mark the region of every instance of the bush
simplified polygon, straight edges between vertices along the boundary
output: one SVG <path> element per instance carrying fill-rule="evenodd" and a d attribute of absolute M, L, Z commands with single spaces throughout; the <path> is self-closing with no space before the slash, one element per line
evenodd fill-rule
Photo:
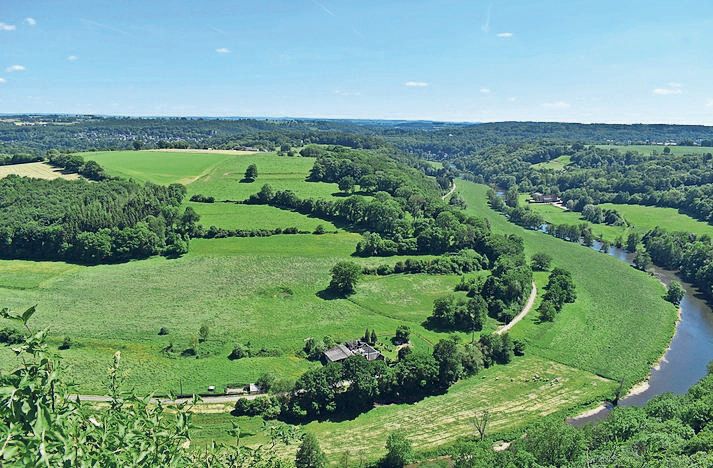
<path fill-rule="evenodd" d="M 324 225 L 320 224 L 314 229 L 313 234 L 320 235 L 325 233 Z"/>
<path fill-rule="evenodd" d="M 549 270 L 551 264 L 552 258 L 551 256 L 545 253 L 537 253 L 532 256 L 531 266 L 533 270 L 540 271 L 545 271 Z"/>
<path fill-rule="evenodd" d="M 322 355 L 327 349 L 325 343 L 321 340 L 316 340 L 310 337 L 305 343 L 304 350 L 308 358 L 309 359 L 316 360 L 320 359 Z"/>
<path fill-rule="evenodd" d="M 401 431 L 394 431 L 389 434 L 386 444 L 387 453 L 383 461 L 383 466 L 393 468 L 400 468 L 409 463 L 413 460 L 414 454 L 412 444 Z"/>
<path fill-rule="evenodd" d="M 161 327 L 157 335 L 164 336 L 169 334 L 169 332 L 168 328 L 165 327 Z"/>
<path fill-rule="evenodd" d="M 256 381 L 255 384 L 259 387 L 265 392 L 270 392 L 274 385 L 276 381 L 276 377 L 274 373 L 266 372 L 259 377 Z"/>
<path fill-rule="evenodd" d="M 25 337 L 24 333 L 20 330 L 16 328 L 12 327 L 5 327 L 0 330 L 0 343 L 11 345 L 18 344 L 24 341 Z"/>
<path fill-rule="evenodd" d="M 249 353 L 245 346 L 239 343 L 236 343 L 233 349 L 228 357 L 231 360 L 236 360 L 241 359 L 245 357 L 249 357 Z"/>
<path fill-rule="evenodd" d="M 194 194 L 190 199 L 191 202 L 206 203 L 214 203 L 216 199 L 212 196 L 205 196 L 201 194 Z"/>
<path fill-rule="evenodd" d="M 399 325 L 396 330 L 395 337 L 396 341 L 402 343 L 406 343 L 409 341 L 410 333 L 411 331 L 409 327 L 405 325 Z"/>
<path fill-rule="evenodd" d="M 69 336 L 65 336 L 62 343 L 57 349 L 64 350 L 71 348 L 72 344 L 72 341 L 70 337 Z"/>

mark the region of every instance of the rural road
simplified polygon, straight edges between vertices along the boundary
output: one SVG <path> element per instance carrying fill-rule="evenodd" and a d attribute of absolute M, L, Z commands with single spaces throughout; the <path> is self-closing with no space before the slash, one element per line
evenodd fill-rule
<path fill-rule="evenodd" d="M 455 180 L 454 179 L 453 184 L 451 189 L 449 192 L 442 196 L 442 200 L 444 200 L 454 192 L 456 188 Z"/>
<path fill-rule="evenodd" d="M 520 313 L 510 322 L 508 324 L 497 330 L 493 333 L 500 335 L 508 331 L 523 318 L 524 318 L 531 309 L 533 305 L 536 298 L 537 293 L 537 289 L 535 284 L 533 280 L 531 293 L 524 307 Z"/>
<path fill-rule="evenodd" d="M 254 394 L 252 395 L 226 395 L 204 396 L 201 397 L 201 403 L 233 403 L 240 399 L 247 399 L 251 400 L 266 394 Z M 107 396 L 95 395 L 70 395 L 70 399 L 75 400 L 78 396 L 81 401 L 90 402 L 110 402 L 111 398 Z M 151 400 L 156 403 L 160 402 L 164 404 L 177 404 L 190 402 L 193 398 L 180 398 L 173 400 L 166 398 L 155 398 Z"/>

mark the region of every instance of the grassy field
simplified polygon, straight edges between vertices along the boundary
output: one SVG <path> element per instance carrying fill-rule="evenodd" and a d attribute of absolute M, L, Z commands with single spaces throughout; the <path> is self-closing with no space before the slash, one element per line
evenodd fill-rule
<path fill-rule="evenodd" d="M 571 156 L 567 155 L 564 155 L 546 162 L 535 164 L 534 167 L 539 168 L 547 169 L 560 170 L 564 169 L 571 161 Z"/>
<path fill-rule="evenodd" d="M 186 152 L 120 151 L 113 152 L 79 153 L 87 160 L 92 159 L 101 165 L 110 175 L 131 178 L 142 182 L 148 180 L 158 184 L 164 184 L 177 183 L 188 184 L 209 171 L 222 161 L 237 157 L 218 153 L 214 154 Z"/>
<path fill-rule="evenodd" d="M 79 153 L 86 159 L 94 159 L 111 175 L 129 177 L 139 181 L 149 180 L 158 184 L 181 183 L 187 186 L 189 196 L 199 193 L 208 196 L 213 196 L 218 200 L 244 200 L 252 194 L 257 193 L 264 184 L 271 184 L 275 190 L 292 190 L 302 198 L 328 198 L 339 192 L 336 184 L 306 182 L 306 178 L 314 163 L 315 158 L 289 157 L 281 157 L 273 153 L 245 153 L 201 152 L 115 151 L 117 152 Z M 253 182 L 242 182 L 245 171 L 250 164 L 256 164 L 258 168 L 258 178 Z"/>
<path fill-rule="evenodd" d="M 53 180 L 51 179 L 61 178 L 69 180 L 75 180 L 81 177 L 77 174 L 71 174 L 63 173 L 61 169 L 54 167 L 42 162 L 33 162 L 35 163 L 16 164 L 14 165 L 0 166 L 0 178 L 2 178 L 12 174 L 17 175 L 22 177 L 26 177 Z"/>
<path fill-rule="evenodd" d="M 282 157 L 272 153 L 257 153 L 259 154 L 230 157 L 223 160 L 193 182 L 187 185 L 189 196 L 198 193 L 208 196 L 213 196 L 218 200 L 244 200 L 252 194 L 257 193 L 264 184 L 270 184 L 274 190 L 292 190 L 302 198 L 330 198 L 339 192 L 337 184 L 310 182 L 305 180 L 314 163 L 315 158 L 291 157 Z M 255 181 L 250 183 L 242 182 L 245 171 L 250 164 L 256 164 L 258 169 L 258 177 Z"/>
<path fill-rule="evenodd" d="M 269 369 L 283 376 L 297 377 L 312 364 L 295 356 L 305 338 L 329 335 L 340 341 L 362 336 L 365 327 L 374 328 L 387 344 L 398 325 L 406 321 L 424 341 L 423 346 L 447 336 L 424 328 L 421 324 L 431 312 L 433 297 L 450 292 L 459 278 L 453 276 L 433 277 L 422 275 L 367 278 L 352 299 L 332 299 L 319 293 L 329 284 L 329 270 L 336 261 L 349 257 L 359 236 L 355 234 L 342 233 L 321 235 L 283 235 L 266 238 L 235 238 L 191 241 L 191 253 L 175 261 L 158 258 L 115 265 L 81 267 L 59 263 L 1 262 L 0 267 L 2 304 L 18 310 L 39 303 L 33 326 L 50 327 L 52 343 L 57 344 L 68 335 L 76 345 L 63 352 L 69 371 L 84 392 L 101 392 L 103 371 L 115 350 L 121 350 L 129 374 L 126 383 L 143 392 L 176 390 L 180 378 L 184 391 L 204 391 L 208 385 L 222 386 L 231 383 L 249 383 Z M 255 348 L 277 348 L 284 354 L 280 357 L 247 359 L 230 362 L 227 358 L 235 342 L 250 343 Z M 210 328 L 209 340 L 199 345 L 201 357 L 166 356 L 161 350 L 172 344 L 178 354 L 188 347 L 203 323 Z M 14 362 L 9 350 L 4 349 L 1 358 L 5 369 Z M 159 327 L 168 327 L 169 335 L 158 336 Z M 393 300 L 397 295 L 402 298 L 401 304 Z"/>
<path fill-rule="evenodd" d="M 212 225 L 227 229 L 268 229 L 292 227 L 296 227 L 300 230 L 313 231 L 320 223 L 326 231 L 333 231 L 337 228 L 330 222 L 317 218 L 309 217 L 302 214 L 265 205 L 246 205 L 231 203 L 189 203 L 200 216 L 200 223 L 207 228 Z"/>
<path fill-rule="evenodd" d="M 577 301 L 564 307 L 563 311 L 553 323 L 537 323 L 537 314 L 529 314 L 511 333 L 514 338 L 525 340 L 530 351 L 559 362 L 616 380 L 624 379 L 626 387 L 648 375 L 649 368 L 664 352 L 673 334 L 676 317 L 676 308 L 662 299 L 665 289 L 658 281 L 612 257 L 573 243 L 566 242 L 539 232 L 525 230 L 508 222 L 504 217 L 487 206 L 485 194 L 489 187 L 460 181 L 457 187 L 468 203 L 469 212 L 488 218 L 495 232 L 514 233 L 524 238 L 526 253 L 546 252 L 554 258 L 554 264 L 571 271 L 577 285 Z"/>
<path fill-rule="evenodd" d="M 616 209 L 629 223 L 630 227 L 618 226 L 610 226 L 602 224 L 592 224 L 582 218 L 581 213 L 570 211 L 548 204 L 527 204 L 528 194 L 520 194 L 520 204 L 526 204 L 535 212 L 540 214 L 548 222 L 554 224 L 575 224 L 588 223 L 596 237 L 601 236 L 612 243 L 619 236 L 625 239 L 631 229 L 643 233 L 658 226 L 671 231 L 685 231 L 703 235 L 704 234 L 713 235 L 713 227 L 709 224 L 695 219 L 687 215 L 679 213 L 677 209 L 636 205 L 606 203 L 598 206 L 604 209 Z"/>
<path fill-rule="evenodd" d="M 452 291 L 459 276 L 399 275 L 364 278 L 350 299 L 333 299 L 325 292 L 332 264 L 350 258 L 360 235 L 341 232 L 321 235 L 281 235 L 263 238 L 192 239 L 189 253 L 180 259 L 155 258 L 115 265 L 87 267 L 61 263 L 0 261 L 0 304 L 19 310 L 38 303 L 32 325 L 37 328 L 50 327 L 50 343 L 54 348 L 68 335 L 74 346 L 59 352 L 80 393 L 102 393 L 104 373 L 115 350 L 121 350 L 127 385 L 141 392 L 205 392 L 209 385 L 247 384 L 268 370 L 294 379 L 315 364 L 297 356 L 306 338 L 330 335 L 339 341 L 360 337 L 366 328 L 374 329 L 385 346 L 399 324 L 406 323 L 412 328 L 414 345 L 423 349 L 449 335 L 423 327 L 435 297 Z M 485 205 L 486 187 L 459 181 L 457 190 L 467 199 L 470 213 L 489 218 L 495 232 L 521 234 L 528 254 L 543 251 L 553 256 L 556 264 L 572 271 L 578 286 L 578 302 L 567 306 L 554 323 L 538 324 L 534 312 L 512 330 L 513 337 L 527 342 L 527 356 L 455 385 L 448 393 L 414 404 L 379 407 L 351 421 L 311 423 L 306 429 L 315 432 L 332 460 L 347 449 L 373 459 L 381 453 L 386 433 L 402 426 L 419 449 L 432 448 L 472 432 L 472 414 L 486 407 L 498 415 L 492 430 L 506 430 L 547 414 L 579 408 L 611 396 L 615 384 L 594 374 L 615 380 L 624 378 L 627 385 L 644 377 L 671 337 L 676 310 L 661 299 L 664 289 L 658 282 L 606 255 L 512 225 Z M 136 178 L 162 183 L 185 181 L 190 194 L 199 193 L 219 199 L 242 200 L 268 182 L 276 189 L 290 188 L 303 197 L 334 197 L 336 186 L 304 181 L 313 160 L 261 153 L 252 155 L 156 152 L 106 152 L 106 161 L 98 161 L 112 173 L 125 175 L 138 170 Z M 329 223 L 269 207 L 218 203 L 193 205 L 204 218 L 200 223 L 228 228 L 294 227 L 309 230 L 321 223 L 329 232 L 335 228 Z M 232 417 L 203 413 L 196 418 L 203 426 L 196 439 L 225 439 L 224 431 Z M 228 360 L 228 355 L 236 342 L 280 351 L 281 356 Z M 198 345 L 198 357 L 182 357 L 180 353 L 192 345 L 202 324 L 209 326 L 208 340 Z M 260 442 L 258 418 L 240 418 L 240 425 L 253 435 L 247 441 Z M 257 163 L 260 176 L 255 184 L 239 182 L 249 163 Z M 0 368 L 5 369 L 17 364 L 10 350 L 0 348 Z M 403 257 L 354 259 L 364 265 L 392 264 Z M 534 276 L 540 288 L 548 281 L 545 273 Z M 491 332 L 498 324 L 491 319 L 483 333 Z M 168 336 L 157 335 L 160 327 L 168 328 Z M 536 373 L 545 380 L 532 381 Z"/>
<path fill-rule="evenodd" d="M 334 464 L 346 450 L 355 462 L 361 457 L 372 460 L 383 455 L 386 436 L 391 430 L 402 429 L 413 443 L 417 450 L 429 449 L 452 442 L 459 437 L 474 434 L 472 419 L 477 412 L 488 409 L 494 417 L 488 431 L 497 432 L 520 427 L 546 415 L 588 405 L 610 396 L 616 387 L 616 383 L 582 371 L 535 356 L 527 356 L 517 359 L 507 366 L 497 366 L 483 371 L 475 377 L 457 383 L 444 395 L 430 397 L 411 405 L 391 405 L 378 407 L 350 421 L 336 422 L 313 422 L 303 427 L 303 431 L 315 433 L 327 455 Z M 196 434 L 199 445 L 206 439 L 233 442 L 224 434 L 231 426 L 231 421 L 236 421 L 250 436 L 246 439 L 247 443 L 262 443 L 258 418 L 236 418 L 223 414 L 198 414 L 194 421 L 202 427 Z M 551 383 L 555 379 L 559 379 L 560 383 Z"/>
<path fill-rule="evenodd" d="M 702 235 L 704 234 L 713 235 L 713 227 L 709 224 L 695 219 L 687 215 L 679 213 L 677 209 L 673 208 L 668 208 L 636 205 L 616 204 L 607 203 L 599 206 L 605 209 L 615 209 L 623 215 L 625 219 L 636 227 L 638 231 L 643 232 L 659 226 L 670 231 L 684 231 Z"/>

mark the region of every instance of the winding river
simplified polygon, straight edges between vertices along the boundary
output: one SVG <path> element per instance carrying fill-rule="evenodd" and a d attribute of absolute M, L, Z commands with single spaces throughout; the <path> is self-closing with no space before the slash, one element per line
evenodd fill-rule
<path fill-rule="evenodd" d="M 652 397 L 668 392 L 679 394 L 684 393 L 699 380 L 706 375 L 708 363 L 713 360 L 713 312 L 694 286 L 685 282 L 674 272 L 656 267 L 650 269 L 657 278 L 667 285 L 673 280 L 680 281 L 686 292 L 681 304 L 681 316 L 676 328 L 675 334 L 668 349 L 659 363 L 651 369 L 647 388 L 639 392 L 633 392 L 620 400 L 619 406 L 644 406 Z M 577 425 L 602 419 L 610 412 L 611 405 L 594 414 L 570 419 L 570 424 Z M 632 265 L 633 255 L 622 249 L 612 248 L 608 253 Z"/>
<path fill-rule="evenodd" d="M 646 389 L 642 391 L 634 391 L 618 401 L 620 406 L 643 405 L 655 396 L 669 392 L 681 395 L 706 375 L 708 363 L 713 361 L 713 311 L 694 286 L 682 280 L 675 272 L 654 266 L 649 270 L 667 286 L 673 280 L 680 281 L 686 293 L 680 305 L 681 315 L 673 338 L 661 361 L 651 369 Z M 602 419 L 611 411 L 612 406 L 608 405 L 595 413 L 568 419 L 569 424 L 578 425 Z M 622 249 L 613 247 L 607 253 L 633 266 L 633 255 Z M 496 193 L 502 198 L 505 192 L 496 188 Z M 593 248 L 599 250 L 602 245 L 595 241 Z"/>

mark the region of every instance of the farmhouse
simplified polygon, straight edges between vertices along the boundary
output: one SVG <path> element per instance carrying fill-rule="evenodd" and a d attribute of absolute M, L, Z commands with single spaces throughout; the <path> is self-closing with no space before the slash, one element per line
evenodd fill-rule
<path fill-rule="evenodd" d="M 551 194 L 546 195 L 539 192 L 534 192 L 531 196 L 530 203 L 557 203 L 561 201 L 557 195 Z"/>
<path fill-rule="evenodd" d="M 338 345 L 331 348 L 323 353 L 323 358 L 326 363 L 336 362 L 340 362 L 353 355 L 358 355 L 362 356 L 369 361 L 384 359 L 384 356 L 377 350 L 368 344 L 361 340 L 348 342 L 344 345 Z"/>

